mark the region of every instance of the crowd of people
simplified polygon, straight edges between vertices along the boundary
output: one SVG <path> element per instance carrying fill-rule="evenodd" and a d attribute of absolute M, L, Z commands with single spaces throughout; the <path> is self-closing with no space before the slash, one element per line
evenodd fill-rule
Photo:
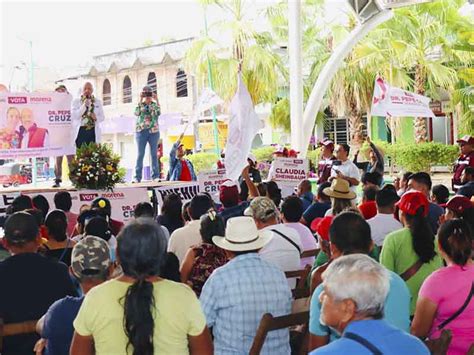
<path fill-rule="evenodd" d="M 474 205 L 467 193 L 472 190 L 473 169 L 466 165 L 460 176 L 463 183 L 452 198 L 444 185 L 432 186 L 431 176 L 424 172 L 402 174 L 393 185 L 384 181 L 382 154 L 370 140 L 369 162 L 365 164 L 349 159 L 351 147 L 325 140 L 322 144 L 318 186 L 314 196 L 311 181 L 302 180 L 292 196 L 284 196 L 275 181 L 263 182 L 251 155 L 239 181 L 226 181 L 219 189 L 219 204 L 208 194 L 198 194 L 186 203 L 176 194 L 167 195 L 158 213 L 148 200 L 135 205 L 134 219 L 125 225 L 112 219 L 112 204 L 102 197 L 82 206 L 79 215 L 71 212 L 71 195 L 65 191 L 56 192 L 53 208 L 43 196 L 18 196 L 8 208 L 0 257 L 0 317 L 5 324 L 34 321 L 38 332 L 4 337 L 2 354 L 159 354 L 248 354 L 263 315 L 283 316 L 295 312 L 295 288 L 305 282 L 284 274 L 311 266 L 306 286 L 309 297 L 304 306 L 309 312 L 308 352 L 312 354 L 430 354 L 424 340 L 438 338 L 444 329 L 453 333 L 447 354 L 465 354 L 474 343 L 474 274 L 473 253 Z M 268 332 L 261 354 L 289 354 L 301 345 L 290 342 L 290 330 L 286 328 Z"/>

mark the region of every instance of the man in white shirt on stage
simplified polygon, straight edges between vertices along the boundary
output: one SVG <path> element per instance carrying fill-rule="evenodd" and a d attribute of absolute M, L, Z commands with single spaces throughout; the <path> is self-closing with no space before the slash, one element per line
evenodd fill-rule
<path fill-rule="evenodd" d="M 81 97 L 73 100 L 72 104 L 71 113 L 73 124 L 74 134 L 76 147 L 79 148 L 84 144 L 95 143 L 100 143 L 100 123 L 104 121 L 104 115 L 102 102 L 93 95 L 93 87 L 90 82 L 86 82 L 83 87 L 83 91 Z"/>

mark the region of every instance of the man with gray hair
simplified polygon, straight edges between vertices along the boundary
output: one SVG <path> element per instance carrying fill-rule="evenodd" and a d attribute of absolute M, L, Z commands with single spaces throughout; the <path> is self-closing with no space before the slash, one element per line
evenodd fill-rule
<path fill-rule="evenodd" d="M 391 325 L 382 319 L 384 312 L 384 306 L 390 287 L 390 276 L 386 269 L 368 256 L 360 254 L 343 256 L 332 262 L 323 275 L 323 291 L 319 297 L 322 304 L 321 322 L 335 329 L 338 333 L 342 334 L 340 339 L 331 343 L 312 352 L 310 354 L 422 354 L 430 354 L 428 348 L 417 338 Z"/>
<path fill-rule="evenodd" d="M 55 301 L 51 306 L 47 312 L 37 323 L 37 331 L 42 337 L 35 346 L 35 350 L 38 351 L 45 348 L 45 354 L 68 354 L 74 331 L 73 322 L 82 304 L 84 297 L 68 297 Z M 79 283 L 84 295 L 88 293 L 90 289 L 106 281 L 110 276 L 112 272 L 112 262 L 110 256 L 110 250 L 107 242 L 99 237 L 91 236 L 87 236 L 74 246 L 71 257 L 70 273 Z"/>

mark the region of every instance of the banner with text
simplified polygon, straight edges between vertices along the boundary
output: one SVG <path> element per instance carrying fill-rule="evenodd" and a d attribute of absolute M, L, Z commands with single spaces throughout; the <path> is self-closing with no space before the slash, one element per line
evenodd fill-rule
<path fill-rule="evenodd" d="M 277 158 L 272 162 L 271 175 L 269 178 L 275 181 L 279 184 L 292 185 L 297 186 L 302 180 L 307 179 L 309 172 L 309 163 L 307 159 L 283 158 Z"/>
<path fill-rule="evenodd" d="M 90 205 L 95 198 L 100 197 L 106 198 L 110 201 L 112 208 L 112 219 L 124 222 L 125 223 L 132 219 L 135 205 L 141 202 L 149 202 L 150 200 L 147 189 L 145 188 L 115 188 L 113 192 L 107 191 L 86 190 L 74 191 L 70 191 L 72 202 L 71 212 L 78 214 L 82 205 Z M 47 198 L 52 210 L 54 207 L 54 198 L 55 192 L 40 193 Z M 28 193 L 31 197 L 39 193 Z"/>
<path fill-rule="evenodd" d="M 431 99 L 428 97 L 409 92 L 402 89 L 390 86 L 388 83 L 381 78 L 377 78 L 375 82 L 372 104 L 371 114 L 372 116 L 393 117 L 435 117 L 435 116 L 429 105 Z"/>
<path fill-rule="evenodd" d="M 220 203 L 218 194 L 220 186 L 227 180 L 226 175 L 225 169 L 215 171 L 201 172 L 197 177 L 199 184 L 200 192 L 207 192 L 211 195 L 215 202 Z"/>
<path fill-rule="evenodd" d="M 7 208 L 11 205 L 12 201 L 18 196 L 21 194 L 18 192 L 12 192 L 10 193 L 1 193 L 0 196 L 0 217 L 5 217 Z"/>
<path fill-rule="evenodd" d="M 69 155 L 75 153 L 71 116 L 71 95 L 63 93 L 11 93 L 1 92 L 0 97 L 0 158 L 24 158 Z"/>
<path fill-rule="evenodd" d="M 157 197 L 157 201 L 160 208 L 163 204 L 163 201 L 166 196 L 173 193 L 177 194 L 180 196 L 183 203 L 190 201 L 194 196 L 198 195 L 200 190 L 199 187 L 199 182 L 194 181 L 192 182 L 188 182 L 178 185 L 175 184 L 167 186 L 161 186 L 154 189 Z"/>

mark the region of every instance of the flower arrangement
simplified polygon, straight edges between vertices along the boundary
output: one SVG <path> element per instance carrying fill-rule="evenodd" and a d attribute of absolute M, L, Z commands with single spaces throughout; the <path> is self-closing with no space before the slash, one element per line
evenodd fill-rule
<path fill-rule="evenodd" d="M 71 164 L 69 177 L 73 185 L 77 188 L 81 188 L 99 190 L 110 190 L 114 188 L 117 183 L 123 182 L 125 174 L 125 170 L 119 167 L 120 157 L 112 152 L 112 151 L 107 145 L 103 144 L 90 143 L 88 144 L 83 144 L 77 151 L 75 158 Z"/>

